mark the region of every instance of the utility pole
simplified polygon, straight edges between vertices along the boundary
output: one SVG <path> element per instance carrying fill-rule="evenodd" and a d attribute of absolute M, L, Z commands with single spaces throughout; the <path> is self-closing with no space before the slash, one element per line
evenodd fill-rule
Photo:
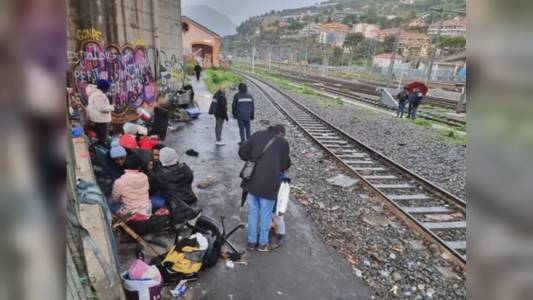
<path fill-rule="evenodd" d="M 399 41 L 401 36 L 401 26 L 399 26 L 398 31 L 393 48 L 391 60 L 389 65 L 388 74 L 387 79 L 388 77 L 388 82 L 387 87 L 390 83 L 390 82 L 392 79 L 393 72 L 396 55 L 397 50 Z"/>
<path fill-rule="evenodd" d="M 440 37 L 441 35 L 444 18 L 444 11 L 445 13 L 444 6 L 445 8 L 447 2 L 445 2 L 443 6 L 441 8 L 441 14 L 437 35 L 435 41 L 435 46 L 431 52 L 430 55 L 430 61 L 428 67 L 427 78 L 426 76 L 425 84 L 428 85 L 431 79 L 432 75 L 433 67 L 437 49 L 438 45 L 440 41 Z"/>

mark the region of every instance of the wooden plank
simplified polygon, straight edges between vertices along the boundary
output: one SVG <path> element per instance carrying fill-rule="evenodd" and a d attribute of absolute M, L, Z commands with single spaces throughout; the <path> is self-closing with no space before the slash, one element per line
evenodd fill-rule
<path fill-rule="evenodd" d="M 385 171 L 385 169 L 381 167 L 374 167 L 376 168 L 368 167 L 352 167 L 353 170 L 360 171 Z"/>
<path fill-rule="evenodd" d="M 381 189 L 410 189 L 415 188 L 415 186 L 407 184 L 375 184 L 374 187 Z"/>
<path fill-rule="evenodd" d="M 376 164 L 377 162 L 369 160 L 348 160 L 344 161 L 345 163 L 350 164 L 365 164 L 367 165 L 372 164 Z"/>
<path fill-rule="evenodd" d="M 367 176 L 363 176 L 364 179 L 371 180 L 390 180 L 397 179 L 399 178 L 393 175 L 369 175 Z"/>
<path fill-rule="evenodd" d="M 409 213 L 421 214 L 438 213 L 443 213 L 452 212 L 448 208 L 440 206 L 436 206 L 438 207 L 402 207 L 403 210 Z"/>
<path fill-rule="evenodd" d="M 408 195 L 387 195 L 387 196 L 389 199 L 398 201 L 399 200 L 427 200 L 431 199 L 431 198 L 424 194 L 412 194 Z"/>
<path fill-rule="evenodd" d="M 464 221 L 457 221 L 453 222 L 426 222 L 422 223 L 423 225 L 424 226 L 430 229 L 457 229 L 466 228 L 466 222 Z"/>

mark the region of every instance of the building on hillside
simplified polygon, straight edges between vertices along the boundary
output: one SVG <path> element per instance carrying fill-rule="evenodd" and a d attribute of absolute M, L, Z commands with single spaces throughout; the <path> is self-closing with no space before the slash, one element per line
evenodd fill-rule
<path fill-rule="evenodd" d="M 354 24 L 352 28 L 352 32 L 357 33 L 362 33 L 365 38 L 376 38 L 377 35 L 380 30 L 380 28 L 378 25 L 365 23 L 356 23 L 358 24 Z"/>
<path fill-rule="evenodd" d="M 328 23 L 320 25 L 320 32 L 318 38 L 319 43 L 331 45 L 331 46 L 342 47 L 346 36 L 351 31 L 350 27 L 344 24 L 340 23 Z"/>
<path fill-rule="evenodd" d="M 462 52 L 443 58 L 435 62 L 432 72 L 432 78 L 439 79 L 446 78 L 449 80 L 464 82 L 466 79 L 466 70 L 467 66 L 466 59 L 466 51 L 462 51 Z M 427 62 L 421 62 L 418 68 L 425 70 L 429 67 L 428 66 Z"/>
<path fill-rule="evenodd" d="M 413 29 L 416 28 L 423 29 L 428 27 L 429 25 L 426 21 L 421 18 L 417 18 L 409 22 L 408 27 Z"/>
<path fill-rule="evenodd" d="M 220 52 L 220 36 L 216 33 L 188 17 L 182 15 L 182 35 L 184 54 L 187 55 L 191 55 L 202 61 L 204 67 L 208 67 L 212 66 L 216 67 L 220 66 L 219 58 Z"/>
<path fill-rule="evenodd" d="M 456 18 L 452 19 L 444 20 L 442 23 L 441 35 L 446 36 L 466 36 L 466 19 L 462 18 Z M 438 35 L 440 20 L 431 24 L 428 29 L 428 35 Z"/>
<path fill-rule="evenodd" d="M 430 44 L 430 38 L 428 35 L 421 33 L 410 32 L 402 30 L 400 36 L 398 43 L 398 50 L 402 55 L 412 57 L 427 57 Z M 386 37 L 391 35 L 396 36 L 399 30 L 398 28 L 392 28 L 390 29 L 380 30 L 377 35 L 376 39 L 382 42 L 384 41 Z"/>
<path fill-rule="evenodd" d="M 393 54 L 391 53 L 385 53 L 374 56 L 373 61 L 373 65 L 379 67 L 384 68 L 388 68 L 390 64 L 393 59 Z M 394 60 L 394 64 L 397 65 L 401 64 L 403 61 L 402 55 L 396 54 Z"/>
<path fill-rule="evenodd" d="M 315 23 L 310 23 L 306 25 L 300 30 L 299 35 L 304 37 L 309 36 L 316 35 L 320 34 L 321 28 L 321 27 L 319 24 Z"/>

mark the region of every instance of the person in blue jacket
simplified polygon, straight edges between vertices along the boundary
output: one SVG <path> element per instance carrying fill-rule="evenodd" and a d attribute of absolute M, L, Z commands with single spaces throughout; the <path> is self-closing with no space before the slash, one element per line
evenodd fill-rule
<path fill-rule="evenodd" d="M 240 136 L 240 141 L 239 145 L 243 143 L 248 140 L 251 134 L 251 122 L 254 118 L 255 107 L 254 106 L 254 99 L 248 92 L 246 84 L 240 83 L 238 86 L 238 93 L 234 95 L 232 106 L 232 110 L 233 118 L 237 119 L 239 128 Z"/>

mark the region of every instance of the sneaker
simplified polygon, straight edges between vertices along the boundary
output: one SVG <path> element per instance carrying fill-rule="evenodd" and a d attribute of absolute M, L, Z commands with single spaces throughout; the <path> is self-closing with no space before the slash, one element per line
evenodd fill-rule
<path fill-rule="evenodd" d="M 284 240 L 284 235 L 281 235 L 277 234 L 274 239 L 277 240 L 269 245 L 271 250 L 275 250 L 279 249 L 282 245 Z"/>
<path fill-rule="evenodd" d="M 271 251 L 271 247 L 270 249 L 268 242 L 267 244 L 259 245 L 260 246 L 256 249 L 260 252 L 267 252 Z"/>
<path fill-rule="evenodd" d="M 255 251 L 257 244 L 258 243 L 254 243 L 248 242 L 247 246 L 247 250 L 250 251 Z"/>
<path fill-rule="evenodd" d="M 219 146 L 223 146 L 226 144 L 224 142 L 220 141 L 219 141 L 215 143 L 215 145 Z"/>

